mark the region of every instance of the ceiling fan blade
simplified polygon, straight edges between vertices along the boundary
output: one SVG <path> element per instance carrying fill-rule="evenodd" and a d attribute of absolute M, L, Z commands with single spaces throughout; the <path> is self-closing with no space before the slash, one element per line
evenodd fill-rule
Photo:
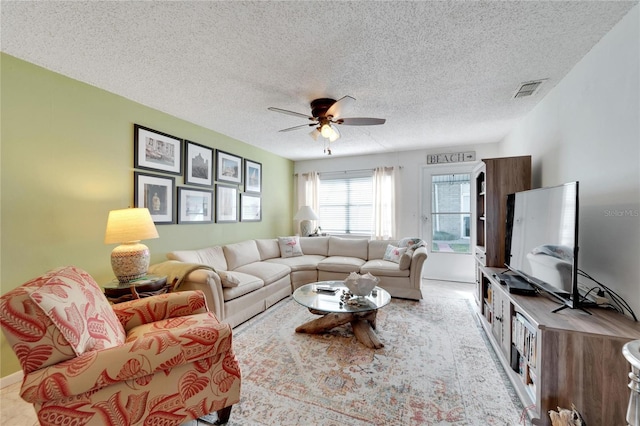
<path fill-rule="evenodd" d="M 267 109 L 271 111 L 277 112 L 289 115 L 306 118 L 310 120 L 315 120 L 315 119 L 307 114 L 304 114 L 279 108 L 273 107 L 268 107 Z"/>
<path fill-rule="evenodd" d="M 295 130 L 300 129 L 311 126 L 315 126 L 317 124 L 315 123 L 308 123 L 310 124 L 305 124 L 279 130 L 279 132 L 286 132 Z"/>
<path fill-rule="evenodd" d="M 348 108 L 356 99 L 347 95 L 333 103 L 326 113 L 326 116 L 331 116 L 335 118 L 340 116 L 343 109 Z"/>
<path fill-rule="evenodd" d="M 387 119 L 374 118 L 370 118 L 360 117 L 358 118 L 348 118 L 340 119 L 333 121 L 337 124 L 350 125 L 358 126 L 373 125 L 380 125 L 385 123 Z"/>
<path fill-rule="evenodd" d="M 316 141 L 317 141 L 319 136 L 322 134 L 320 132 L 317 128 L 308 134 Z"/>

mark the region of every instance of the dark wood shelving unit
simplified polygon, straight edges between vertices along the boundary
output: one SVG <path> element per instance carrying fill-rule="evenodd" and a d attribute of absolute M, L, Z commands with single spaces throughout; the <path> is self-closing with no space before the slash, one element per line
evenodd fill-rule
<path fill-rule="evenodd" d="M 508 157 L 483 159 L 478 168 L 474 171 L 475 185 L 476 228 L 475 249 L 476 260 L 484 266 L 501 267 L 505 264 L 506 200 L 508 194 L 531 189 L 531 156 L 519 156 L 515 157 Z"/>

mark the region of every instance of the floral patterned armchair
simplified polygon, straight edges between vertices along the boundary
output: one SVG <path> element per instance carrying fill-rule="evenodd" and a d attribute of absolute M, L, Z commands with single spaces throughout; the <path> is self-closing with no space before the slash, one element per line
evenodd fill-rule
<path fill-rule="evenodd" d="M 7 339 L 20 361 L 24 374 L 20 397 L 33 404 L 42 425 L 179 425 L 217 410 L 219 424 L 228 421 L 232 405 L 239 401 L 241 380 L 239 365 L 232 349 L 232 333 L 229 325 L 220 322 L 207 308 L 204 296 L 199 290 L 171 293 L 135 300 L 112 306 L 89 274 L 75 267 L 63 267 L 34 279 L 0 297 L 0 324 Z"/>

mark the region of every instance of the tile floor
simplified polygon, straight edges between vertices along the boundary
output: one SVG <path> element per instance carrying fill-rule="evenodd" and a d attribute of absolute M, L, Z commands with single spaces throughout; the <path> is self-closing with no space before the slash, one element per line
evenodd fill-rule
<path fill-rule="evenodd" d="M 19 397 L 20 383 L 16 383 L 4 387 L 0 389 L 0 424 L 4 425 L 27 426 L 38 426 L 37 418 L 32 405 L 27 403 Z M 474 285 L 469 283 L 460 283 L 444 281 L 428 281 L 424 280 L 422 289 L 424 298 L 429 297 L 429 294 L 434 292 L 441 296 L 447 294 L 457 297 L 466 297 L 473 298 Z M 203 421 L 194 420 L 186 423 L 181 426 L 208 426 L 210 423 Z"/>

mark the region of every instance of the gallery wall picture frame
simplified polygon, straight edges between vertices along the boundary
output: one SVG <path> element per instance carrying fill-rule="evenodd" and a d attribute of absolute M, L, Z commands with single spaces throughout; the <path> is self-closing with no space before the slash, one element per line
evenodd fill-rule
<path fill-rule="evenodd" d="M 192 224 L 213 223 L 213 190 L 208 190 L 194 189 L 182 187 L 178 187 L 178 224 Z"/>
<path fill-rule="evenodd" d="M 242 193 L 241 196 L 241 215 L 240 222 L 259 222 L 262 220 L 261 207 L 261 197 L 258 195 L 254 195 L 246 193 Z"/>
<path fill-rule="evenodd" d="M 134 167 L 138 168 L 179 175 L 182 175 L 182 140 L 176 137 L 136 124 L 134 126 Z"/>
<path fill-rule="evenodd" d="M 185 140 L 185 159 L 184 170 L 185 168 L 184 180 L 185 184 L 213 187 L 214 175 L 213 176 L 214 164 L 214 149 L 191 141 Z"/>
<path fill-rule="evenodd" d="M 229 223 L 238 221 L 238 187 L 233 185 L 216 184 L 216 223 Z"/>
<path fill-rule="evenodd" d="M 262 179 L 262 164 L 245 158 L 244 163 L 244 178 L 245 192 L 261 193 Z"/>
<path fill-rule="evenodd" d="M 138 172 L 134 172 L 134 207 L 147 207 L 155 224 L 172 224 L 176 222 L 175 217 L 175 178 L 168 176 L 152 175 Z"/>
<path fill-rule="evenodd" d="M 242 180 L 242 157 L 237 156 L 220 150 L 216 150 L 216 180 L 230 183 L 241 184 Z"/>

